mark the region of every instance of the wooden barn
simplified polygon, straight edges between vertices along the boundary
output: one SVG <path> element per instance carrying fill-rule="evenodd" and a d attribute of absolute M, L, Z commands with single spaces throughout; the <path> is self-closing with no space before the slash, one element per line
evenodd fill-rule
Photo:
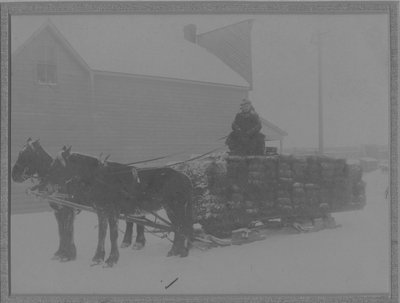
<path fill-rule="evenodd" d="M 19 46 L 12 46 L 12 86 L 11 97 L 12 103 L 11 134 L 13 159 L 28 137 L 39 138 L 46 149 L 53 154 L 64 145 L 72 145 L 74 150 L 94 155 L 111 154 L 111 160 L 126 163 L 176 153 L 175 158 L 184 158 L 192 154 L 200 154 L 219 147 L 224 147 L 223 137 L 229 133 L 232 120 L 238 109 L 241 99 L 249 95 L 249 84 L 220 60 L 205 50 L 184 40 L 182 31 L 176 33 L 176 41 L 171 41 L 171 46 L 165 44 L 165 50 L 140 43 L 137 47 L 142 49 L 143 56 L 122 59 L 109 53 L 102 59 L 95 59 L 87 53 L 83 54 L 79 51 L 79 45 L 73 45 L 67 31 L 61 32 L 52 22 L 47 21 Z M 265 120 L 263 132 L 272 140 L 282 141 L 286 133 Z M 165 51 L 165 56 L 158 56 L 159 51 Z M 218 73 L 213 72 L 217 67 Z"/>

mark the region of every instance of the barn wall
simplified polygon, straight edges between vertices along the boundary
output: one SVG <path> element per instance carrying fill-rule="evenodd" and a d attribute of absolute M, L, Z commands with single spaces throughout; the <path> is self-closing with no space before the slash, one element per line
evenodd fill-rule
<path fill-rule="evenodd" d="M 28 137 L 40 138 L 44 147 L 52 151 L 59 149 L 64 144 L 80 145 L 91 132 L 90 120 L 86 119 L 90 109 L 90 72 L 84 69 L 65 47 L 49 30 L 45 29 L 12 58 L 12 90 L 11 94 L 12 114 L 11 125 L 12 153 L 13 157 Z M 36 66 L 39 60 L 43 60 L 44 44 L 53 44 L 56 51 L 57 75 L 57 85 L 44 85 L 38 83 Z"/>
<path fill-rule="evenodd" d="M 224 140 L 217 141 L 218 138 L 225 136 L 229 133 L 232 121 L 238 109 L 240 101 L 247 94 L 247 90 L 229 87 L 160 79 L 97 74 L 94 79 L 95 87 L 94 123 L 96 131 L 94 143 L 97 150 L 112 154 L 113 159 L 124 162 L 135 161 L 177 152 L 186 151 L 185 155 L 180 155 L 180 158 L 192 154 L 200 154 L 220 146 L 224 146 Z"/>

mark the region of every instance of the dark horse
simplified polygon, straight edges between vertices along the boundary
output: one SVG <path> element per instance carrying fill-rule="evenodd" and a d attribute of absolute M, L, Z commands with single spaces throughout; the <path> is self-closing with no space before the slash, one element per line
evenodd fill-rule
<path fill-rule="evenodd" d="M 59 186 L 55 188 L 54 184 L 63 184 L 62 179 L 57 179 L 55 175 L 51 171 L 53 160 L 51 156 L 43 149 L 38 140 L 33 141 L 30 137 L 19 154 L 15 164 L 12 169 L 12 181 L 21 183 L 31 178 L 37 178 L 37 183 L 32 189 L 36 189 L 47 192 L 57 191 L 59 193 L 67 194 L 66 186 Z M 55 204 L 57 203 L 49 203 L 54 212 L 58 224 L 59 240 L 59 246 L 52 259 L 63 261 L 70 261 L 76 259 L 76 247 L 74 241 L 74 222 L 76 211 L 72 208 Z M 137 224 L 137 236 L 134 248 L 139 249 L 143 247 L 145 242 L 144 229 L 142 225 Z M 132 223 L 127 223 L 128 228 L 126 234 L 132 236 Z M 131 241 L 126 236 L 123 245 Z"/>
<path fill-rule="evenodd" d="M 108 224 L 110 228 L 111 251 L 106 263 L 109 267 L 118 262 L 119 256 L 117 241 L 118 235 L 118 219 L 121 214 L 131 215 L 139 211 L 152 212 L 164 208 L 170 221 L 174 236 L 173 245 L 167 256 L 178 255 L 187 257 L 192 234 L 192 187 L 190 179 L 185 175 L 170 168 L 156 168 L 141 170 L 119 163 L 106 161 L 102 162 L 93 157 L 76 153 L 72 153 L 67 149 L 63 149 L 58 155 L 50 170 L 49 177 L 60 186 L 66 186 L 68 194 L 73 197 L 76 203 L 88 203 L 96 210 L 99 221 L 99 237 L 98 246 L 93 261 L 97 263 L 103 262 L 105 254 L 104 243 Z"/>
<path fill-rule="evenodd" d="M 12 169 L 12 180 L 15 182 L 21 183 L 30 178 L 36 177 L 38 179 L 38 183 L 35 188 L 48 190 L 51 185 L 48 181 L 47 177 L 53 161 L 52 157 L 43 149 L 38 140 L 34 141 L 29 138 L 27 142 L 20 152 L 16 161 Z M 53 258 L 62 261 L 68 261 L 76 259 L 76 248 L 74 242 L 74 236 L 73 226 L 75 215 L 76 214 L 74 209 L 69 207 L 60 206 L 54 203 L 49 203 L 53 210 L 58 224 L 59 240 L 59 245 L 58 249 L 55 253 Z M 60 189 L 58 190 L 61 192 L 64 190 Z"/>

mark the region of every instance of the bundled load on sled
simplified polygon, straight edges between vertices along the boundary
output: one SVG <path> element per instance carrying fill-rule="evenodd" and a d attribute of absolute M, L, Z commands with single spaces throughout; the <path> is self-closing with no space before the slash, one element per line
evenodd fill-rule
<path fill-rule="evenodd" d="M 308 156 L 300 157 L 281 155 L 243 156 L 222 156 L 182 163 L 174 168 L 187 174 L 192 179 L 194 190 L 193 205 L 194 221 L 202 226 L 205 233 L 220 238 L 234 238 L 239 235 L 248 236 L 248 227 L 252 230 L 259 225 L 268 226 L 292 224 L 300 222 L 324 220 L 324 224 L 334 223 L 330 213 L 361 209 L 366 205 L 365 184 L 362 178 L 362 170 L 359 165 L 349 164 L 343 159 L 338 159 L 322 156 Z"/>

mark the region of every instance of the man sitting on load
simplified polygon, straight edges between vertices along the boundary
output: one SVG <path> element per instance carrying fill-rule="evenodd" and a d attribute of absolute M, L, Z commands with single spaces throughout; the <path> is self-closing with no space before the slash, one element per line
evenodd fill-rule
<path fill-rule="evenodd" d="M 226 141 L 226 145 L 228 145 L 231 155 L 263 155 L 265 150 L 265 135 L 260 132 L 262 125 L 259 117 L 254 108 L 249 100 L 245 98 L 242 101 L 240 105 L 240 112 L 236 116 L 234 121 L 232 124 L 232 131 L 229 135 Z"/>

